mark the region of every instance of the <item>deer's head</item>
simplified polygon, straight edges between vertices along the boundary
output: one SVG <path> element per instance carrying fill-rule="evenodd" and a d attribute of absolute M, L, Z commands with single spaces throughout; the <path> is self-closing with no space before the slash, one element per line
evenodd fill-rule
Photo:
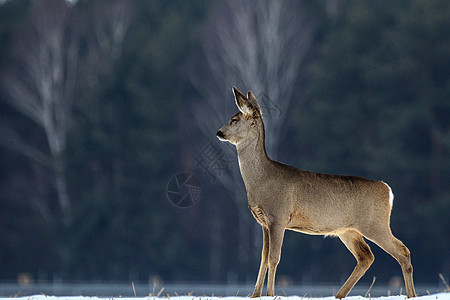
<path fill-rule="evenodd" d="M 260 107 L 254 95 L 251 91 L 248 91 L 247 97 L 243 94 L 235 87 L 233 87 L 233 92 L 235 96 L 235 100 L 236 104 L 239 109 L 239 112 L 233 116 L 230 121 L 223 125 L 217 133 L 217 137 L 222 141 L 227 141 L 235 145 L 237 145 L 243 142 L 248 142 L 257 139 L 262 134 L 264 134 L 264 128 L 261 111 Z"/>

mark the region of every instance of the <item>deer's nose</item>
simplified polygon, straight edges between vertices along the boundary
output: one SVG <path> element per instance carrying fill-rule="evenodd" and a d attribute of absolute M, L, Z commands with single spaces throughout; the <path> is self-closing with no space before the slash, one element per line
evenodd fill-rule
<path fill-rule="evenodd" d="M 216 137 L 223 138 L 225 137 L 223 133 L 219 130 L 220 131 L 217 131 L 216 135 L 218 136 Z"/>

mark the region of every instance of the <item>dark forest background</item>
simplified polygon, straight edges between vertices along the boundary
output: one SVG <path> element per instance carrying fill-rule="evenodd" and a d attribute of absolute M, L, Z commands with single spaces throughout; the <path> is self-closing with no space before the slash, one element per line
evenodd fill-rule
<path fill-rule="evenodd" d="M 13 0 L 0 2 L 0 281 L 15 281 L 24 274 L 36 281 L 60 280 L 69 281 L 101 280 L 145 282 L 156 279 L 165 281 L 254 282 L 260 258 L 261 230 L 249 213 L 233 147 L 216 141 L 215 131 L 236 112 L 231 87 L 255 91 L 264 111 L 269 156 L 298 167 L 319 172 L 357 175 L 388 182 L 395 194 L 391 224 L 393 233 L 411 249 L 416 282 L 437 283 L 441 272 L 448 281 L 450 267 L 450 2 L 445 0 L 377 1 L 277 1 L 83 0 L 68 2 L 61 0 Z M 277 276 L 291 283 L 343 282 L 354 267 L 355 260 L 339 240 L 287 232 Z M 170 179 L 183 172 L 195 176 L 202 198 L 191 208 L 178 208 L 169 201 Z M 364 281 L 392 282 L 402 274 L 398 263 L 372 243 L 376 260 L 365 276 Z"/>

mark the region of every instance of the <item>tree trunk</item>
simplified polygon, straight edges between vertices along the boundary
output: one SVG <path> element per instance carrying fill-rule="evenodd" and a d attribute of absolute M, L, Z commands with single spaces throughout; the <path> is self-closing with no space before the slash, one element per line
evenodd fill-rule
<path fill-rule="evenodd" d="M 58 203 L 62 213 L 63 217 L 63 222 L 66 224 L 70 222 L 70 213 L 71 203 L 68 195 L 67 188 L 67 184 L 65 176 L 64 167 L 61 158 L 56 158 L 54 163 L 53 168 L 55 179 L 55 183 Z"/>

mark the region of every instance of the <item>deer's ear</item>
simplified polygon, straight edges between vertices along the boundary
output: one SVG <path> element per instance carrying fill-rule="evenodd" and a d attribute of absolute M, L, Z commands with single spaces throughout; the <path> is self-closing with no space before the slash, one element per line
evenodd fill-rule
<path fill-rule="evenodd" d="M 260 107 L 256 98 L 252 91 L 248 91 L 247 97 L 248 99 L 248 101 L 252 108 L 253 114 L 258 113 L 256 114 L 262 115 Z"/>
<path fill-rule="evenodd" d="M 236 104 L 239 109 L 244 115 L 248 116 L 252 115 L 252 109 L 251 105 L 245 95 L 240 92 L 236 87 L 233 87 L 233 92 L 235 96 L 235 100 Z"/>

